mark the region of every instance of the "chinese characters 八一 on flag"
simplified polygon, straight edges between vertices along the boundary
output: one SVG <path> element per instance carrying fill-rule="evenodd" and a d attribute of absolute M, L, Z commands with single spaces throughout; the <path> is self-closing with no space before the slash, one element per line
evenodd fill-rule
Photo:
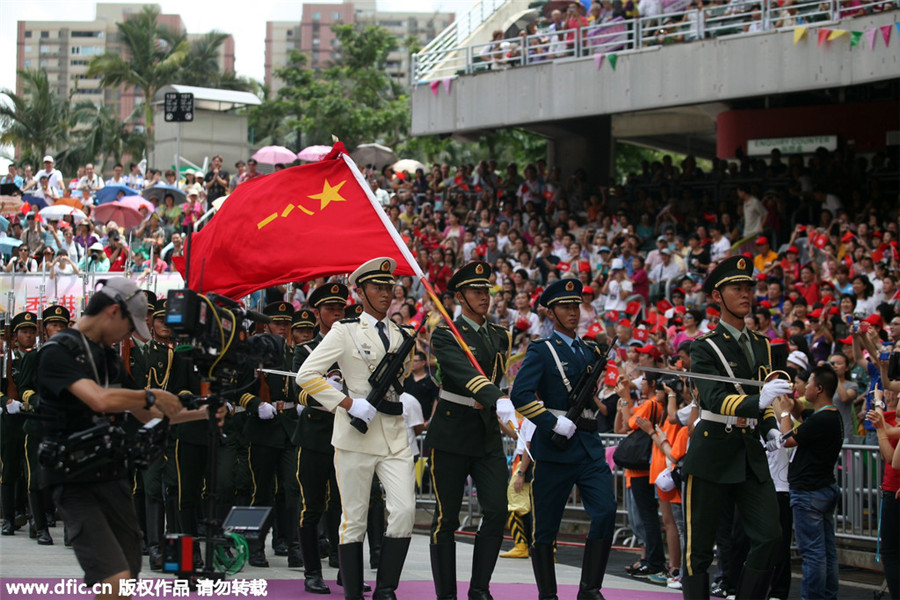
<path fill-rule="evenodd" d="M 287 169 L 246 182 L 237 187 L 207 226 L 191 237 L 189 288 L 237 298 L 266 287 L 351 272 L 366 261 L 383 255 L 397 260 L 397 274 L 414 274 L 399 246 L 402 241 L 390 225 L 358 170 L 346 154 L 343 145 L 339 142 L 323 161 Z M 184 275 L 184 260 L 177 267 Z"/>

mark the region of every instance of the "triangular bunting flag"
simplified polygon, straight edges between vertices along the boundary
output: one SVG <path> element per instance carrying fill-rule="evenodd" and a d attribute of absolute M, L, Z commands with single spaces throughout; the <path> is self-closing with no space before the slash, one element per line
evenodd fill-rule
<path fill-rule="evenodd" d="M 807 31 L 807 27 L 803 26 L 794 27 L 793 34 L 793 42 L 795 46 L 799 41 L 805 37 Z"/>
<path fill-rule="evenodd" d="M 440 80 L 435 80 L 429 83 L 432 92 L 435 97 L 437 97 L 440 85 Z"/>
<path fill-rule="evenodd" d="M 610 65 L 614 71 L 616 70 L 617 58 L 617 53 L 610 53 L 607 57 L 607 59 Z"/>
<path fill-rule="evenodd" d="M 886 46 L 889 46 L 889 44 L 891 33 L 891 25 L 886 25 L 881 27 L 880 28 Z"/>
<path fill-rule="evenodd" d="M 851 47 L 856 46 L 859 44 L 863 34 L 863 32 L 856 31 L 852 31 L 851 34 Z"/>
<path fill-rule="evenodd" d="M 452 79 L 451 77 L 447 77 L 442 80 L 442 82 L 443 86 L 446 93 L 449 95 L 452 83 Z"/>
<path fill-rule="evenodd" d="M 829 37 L 831 33 L 831 30 L 826 28 L 820 28 L 818 31 L 818 46 L 821 46 Z"/>
<path fill-rule="evenodd" d="M 596 68 L 598 71 L 600 69 L 604 58 L 604 54 L 598 54 L 594 55 L 594 60 Z"/>
<path fill-rule="evenodd" d="M 846 30 L 834 29 L 836 30 L 832 30 L 828 37 L 828 41 L 831 41 L 836 39 L 848 33 Z"/>
<path fill-rule="evenodd" d="M 867 30 L 864 34 L 866 40 L 870 50 L 874 50 L 875 36 L 876 38 L 877 30 L 872 28 L 871 30 Z"/>

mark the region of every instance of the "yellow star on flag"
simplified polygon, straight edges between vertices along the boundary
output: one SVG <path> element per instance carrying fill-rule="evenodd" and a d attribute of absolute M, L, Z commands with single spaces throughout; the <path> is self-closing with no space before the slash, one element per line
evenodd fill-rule
<path fill-rule="evenodd" d="M 327 179 L 325 179 L 324 184 L 323 191 L 318 194 L 308 196 L 310 199 L 321 200 L 321 205 L 320 210 L 322 210 L 331 202 L 335 202 L 339 201 L 343 202 L 347 200 L 340 195 L 340 191 L 346 180 L 342 181 L 335 186 L 331 186 Z"/>

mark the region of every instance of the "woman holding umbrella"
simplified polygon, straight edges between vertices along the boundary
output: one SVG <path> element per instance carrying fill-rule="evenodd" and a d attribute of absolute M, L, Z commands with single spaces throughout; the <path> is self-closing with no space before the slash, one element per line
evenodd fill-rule
<path fill-rule="evenodd" d="M 168 193 L 164 197 L 164 203 L 158 207 L 157 212 L 162 221 L 166 230 L 168 238 L 174 230 L 175 225 L 180 222 L 182 215 L 182 210 L 181 206 L 175 204 L 174 194 Z"/>

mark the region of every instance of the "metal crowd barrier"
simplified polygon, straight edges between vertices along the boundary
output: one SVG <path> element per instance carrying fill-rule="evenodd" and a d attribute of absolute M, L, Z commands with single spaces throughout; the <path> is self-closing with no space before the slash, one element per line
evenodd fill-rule
<path fill-rule="evenodd" d="M 856 444 L 844 444 L 836 469 L 836 480 L 841 489 L 841 497 L 835 518 L 836 538 L 849 540 L 875 542 L 878 538 L 881 486 L 884 462 L 878 447 Z M 624 470 L 612 464 L 613 487 L 617 503 L 617 515 L 614 544 L 619 541 L 621 545 L 635 546 L 637 542 L 628 520 L 628 503 Z M 436 502 L 427 467 L 427 457 L 421 458 L 425 434 L 417 438 L 418 452 L 423 463 L 419 466 L 424 472 L 421 485 L 417 487 L 417 507 L 430 511 L 435 510 Z M 462 508 L 461 528 L 475 525 L 480 517 L 477 492 L 473 483 L 468 481 Z M 568 499 L 564 521 L 587 524 L 589 520 L 585 514 L 582 520 L 576 516 L 584 511 L 577 488 L 573 488 Z M 599 435 L 606 448 L 615 447 L 625 435 L 608 433 Z M 506 459 L 511 463 L 516 443 L 505 438 Z"/>

